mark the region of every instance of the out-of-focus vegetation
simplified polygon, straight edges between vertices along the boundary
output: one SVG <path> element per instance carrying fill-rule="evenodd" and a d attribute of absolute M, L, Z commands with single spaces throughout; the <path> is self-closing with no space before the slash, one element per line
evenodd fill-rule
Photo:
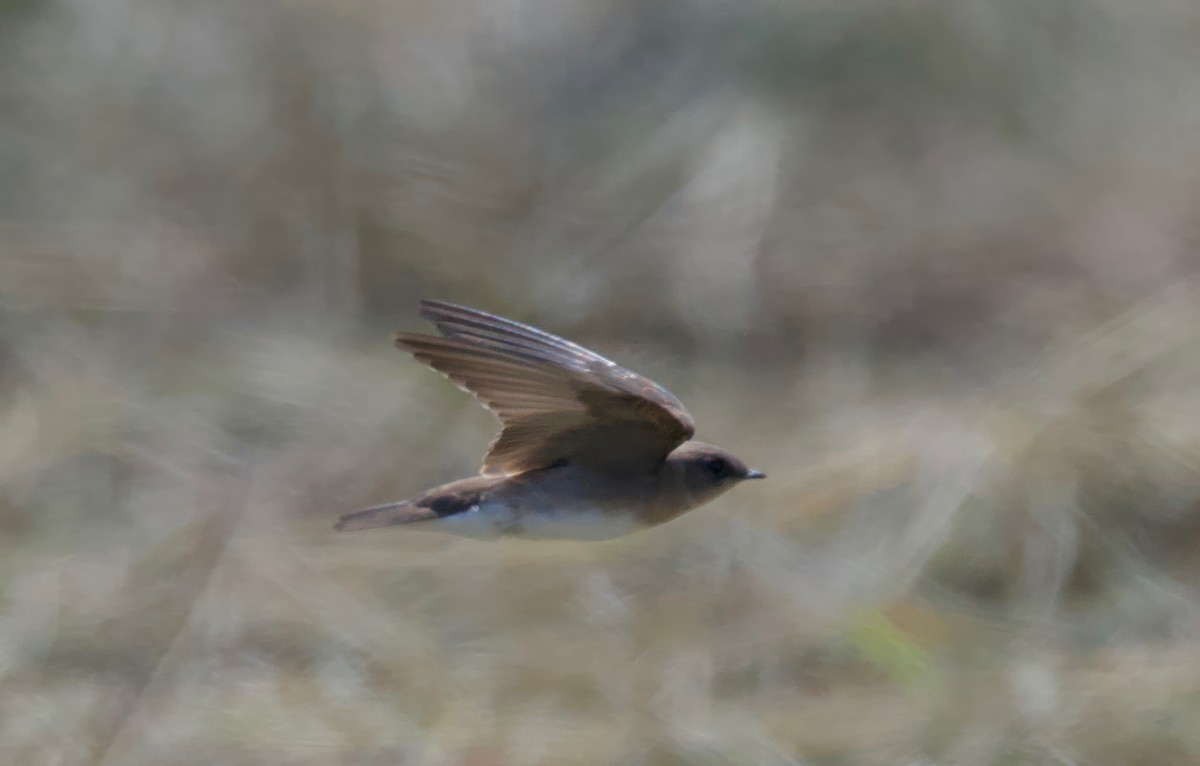
<path fill-rule="evenodd" d="M 185 0 L 25 0 L 0 9 L 0 761 L 15 764 L 879 764 L 1200 764 L 1200 293 L 1200 5 L 1176 0 L 828 2 L 648 0 L 189 2 Z M 771 476 L 656 531 L 605 544 L 485 544 L 402 530 L 335 536 L 337 514 L 472 472 L 495 425 L 465 396 L 389 347 L 391 329 L 418 329 L 417 298 L 441 297 L 524 319 L 598 348 L 670 387 L 694 412 L 704 438 L 729 447 Z"/>

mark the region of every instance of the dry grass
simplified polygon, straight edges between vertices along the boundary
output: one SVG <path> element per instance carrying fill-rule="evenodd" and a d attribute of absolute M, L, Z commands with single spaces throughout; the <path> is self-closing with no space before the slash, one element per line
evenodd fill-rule
<path fill-rule="evenodd" d="M 828 766 L 1200 763 L 1200 557 L 1200 351 L 1196 11 L 1186 3 L 904 4 L 523 3 L 218 3 L 46 0 L 0 9 L 0 104 L 0 661 L 0 762 L 76 764 L 806 764 Z M 730 447 L 771 476 L 658 530 L 605 544 L 476 543 L 403 530 L 336 536 L 329 525 L 345 509 L 405 495 L 473 470 L 494 424 L 465 397 L 388 347 L 389 330 L 414 327 L 418 296 L 449 298 L 530 320 L 595 347 L 666 384 L 692 408 L 705 438 Z"/>

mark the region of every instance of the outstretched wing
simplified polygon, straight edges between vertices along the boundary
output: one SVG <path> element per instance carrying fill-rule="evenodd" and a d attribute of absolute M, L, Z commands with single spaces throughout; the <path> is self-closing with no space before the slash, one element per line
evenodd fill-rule
<path fill-rule="evenodd" d="M 677 398 L 660 386 L 579 345 L 527 325 L 457 305 L 435 301 L 422 301 L 419 314 L 433 323 L 446 337 L 399 333 L 394 344 L 473 394 L 499 418 L 503 427 L 488 449 L 482 471 L 489 474 L 513 474 L 566 462 L 616 469 L 650 469 L 695 433 L 694 421 Z"/>

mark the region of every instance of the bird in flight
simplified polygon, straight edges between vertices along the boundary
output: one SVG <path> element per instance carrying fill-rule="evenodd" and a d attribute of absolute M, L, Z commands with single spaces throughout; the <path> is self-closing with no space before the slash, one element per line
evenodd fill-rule
<path fill-rule="evenodd" d="M 664 388 L 579 345 L 524 324 L 465 307 L 438 301 L 421 301 L 419 313 L 445 336 L 398 332 L 393 343 L 473 395 L 499 418 L 503 428 L 489 446 L 479 475 L 441 485 L 408 500 L 386 503 L 343 515 L 334 528 L 354 530 L 400 525 L 482 539 L 512 536 L 539 539 L 604 540 L 662 524 L 717 497 L 745 479 L 765 478 L 725 449 L 692 440 L 696 425 L 679 400 Z"/>

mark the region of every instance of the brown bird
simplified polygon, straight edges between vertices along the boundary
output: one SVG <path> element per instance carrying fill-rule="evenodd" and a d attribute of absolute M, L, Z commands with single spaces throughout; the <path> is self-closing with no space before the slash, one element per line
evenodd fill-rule
<path fill-rule="evenodd" d="M 745 479 L 765 478 L 726 450 L 691 440 L 696 425 L 679 400 L 664 388 L 579 345 L 524 324 L 449 303 L 422 300 L 419 315 L 432 322 L 445 337 L 399 332 L 393 342 L 479 399 L 501 422 L 503 428 L 488 448 L 480 474 L 431 489 L 412 499 L 379 505 L 342 516 L 335 529 L 356 530 L 403 524 L 467 537 L 492 538 L 510 535 L 540 539 L 606 540 L 663 523 L 708 502 Z"/>

